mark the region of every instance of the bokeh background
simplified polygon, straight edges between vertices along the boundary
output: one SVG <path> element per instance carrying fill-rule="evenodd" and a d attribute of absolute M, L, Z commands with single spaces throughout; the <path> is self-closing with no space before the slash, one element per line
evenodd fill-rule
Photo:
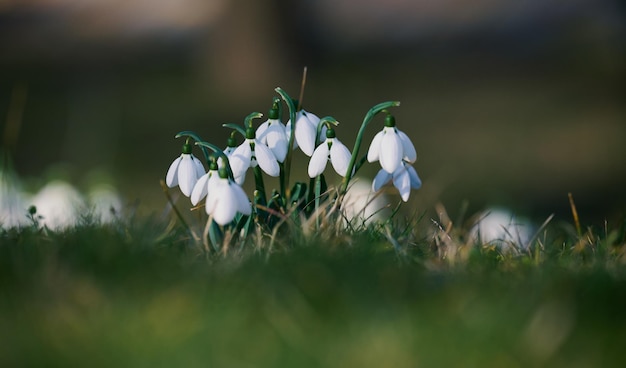
<path fill-rule="evenodd" d="M 119 188 L 126 203 L 144 213 L 161 212 L 167 203 L 159 185 L 173 159 L 180 154 L 181 142 L 173 138 L 181 130 L 195 130 L 206 140 L 223 145 L 228 133 L 220 124 L 239 123 L 252 111 L 267 112 L 277 85 L 297 97 L 303 66 L 309 67 L 304 106 L 320 116 L 332 115 L 342 123 L 337 134 L 350 148 L 366 110 L 381 101 L 400 100 L 403 104 L 394 111 L 400 128 L 411 136 L 420 156 L 415 165 L 425 186 L 411 196 L 409 209 L 428 211 L 441 202 L 452 214 L 467 206 L 471 212 L 489 206 L 505 206 L 530 217 L 568 216 L 567 192 L 572 192 L 584 223 L 620 220 L 626 208 L 626 83 L 626 8 L 616 0 L 491 1 L 330 0 L 302 1 L 184 0 L 159 2 L 147 0 L 0 0 L 0 109 L 2 146 L 12 154 L 13 166 L 27 189 L 34 191 L 53 176 L 65 178 L 82 190 L 98 181 L 107 181 Z M 363 176 L 374 177 L 376 164 L 363 169 Z M 374 123 L 368 132 L 368 140 L 379 128 Z"/>

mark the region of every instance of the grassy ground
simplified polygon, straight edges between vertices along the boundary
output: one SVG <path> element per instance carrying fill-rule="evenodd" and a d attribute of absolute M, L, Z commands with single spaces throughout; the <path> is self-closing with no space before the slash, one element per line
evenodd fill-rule
<path fill-rule="evenodd" d="M 323 234 L 300 244 L 277 244 L 273 251 L 249 244 L 242 250 L 232 248 L 227 255 L 203 252 L 202 245 L 189 240 L 182 229 L 167 231 L 161 222 L 128 220 L 121 224 L 101 226 L 86 224 L 72 230 L 45 233 L 33 228 L 0 231 L 0 367 L 30 366 L 235 367 L 415 367 L 452 366 L 475 367 L 620 367 L 626 358 L 623 343 L 626 339 L 625 229 L 579 235 L 558 225 L 549 225 L 525 252 L 501 252 L 496 247 L 473 244 L 459 228 L 444 232 L 423 222 L 411 230 L 386 234 L 370 229 L 348 235 L 325 238 Z"/>

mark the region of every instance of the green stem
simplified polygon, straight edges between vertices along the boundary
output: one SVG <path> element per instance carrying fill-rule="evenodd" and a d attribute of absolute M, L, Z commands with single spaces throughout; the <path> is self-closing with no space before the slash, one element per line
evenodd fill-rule
<path fill-rule="evenodd" d="M 204 149 L 208 148 L 210 149 L 221 157 L 225 164 L 226 169 L 228 173 L 229 178 L 234 180 L 234 178 L 228 157 L 220 148 L 213 144 L 207 142 L 201 141 L 196 141 L 195 145 L 197 145 Z"/>
<path fill-rule="evenodd" d="M 263 178 L 262 172 L 259 166 L 258 165 L 253 168 L 253 169 L 255 181 L 255 187 L 259 194 L 261 203 L 265 206 L 267 203 L 266 195 Z"/>
<path fill-rule="evenodd" d="M 284 194 L 286 189 L 285 184 L 285 176 L 284 163 L 278 162 L 280 170 L 279 177 L 280 193 L 283 194 Z"/>
<path fill-rule="evenodd" d="M 203 141 L 195 132 L 191 131 L 183 131 L 176 134 L 175 138 L 186 137 L 194 139 L 194 141 L 198 142 L 202 142 Z M 210 159 L 210 157 L 209 153 L 206 148 L 201 146 L 201 149 L 205 158 L 206 162 L 208 163 Z"/>
<path fill-rule="evenodd" d="M 290 189 L 289 185 L 291 164 L 292 159 L 294 136 L 295 138 L 296 112 L 296 108 L 294 105 L 293 101 L 287 93 L 282 89 L 282 88 L 278 87 L 274 89 L 281 97 L 284 100 L 288 107 L 291 124 L 291 129 L 289 138 L 288 143 L 288 148 L 287 153 L 284 164 L 284 181 L 285 191 L 282 193 L 284 197 L 284 203 L 289 203 L 288 199 L 290 196 Z"/>
<path fill-rule="evenodd" d="M 352 153 L 350 162 L 347 170 L 346 175 L 343 180 L 339 192 L 339 196 L 343 196 L 346 192 L 350 181 L 353 175 L 352 171 L 355 166 L 360 147 L 362 143 L 363 136 L 366 128 L 376 114 L 390 107 L 399 106 L 401 102 L 397 101 L 388 101 L 386 102 L 380 103 L 371 108 L 366 115 L 359 130 Z"/>
<path fill-rule="evenodd" d="M 238 125 L 233 123 L 225 123 L 227 124 L 222 124 L 222 127 L 233 129 L 239 133 L 245 138 L 246 134 L 245 129 Z"/>

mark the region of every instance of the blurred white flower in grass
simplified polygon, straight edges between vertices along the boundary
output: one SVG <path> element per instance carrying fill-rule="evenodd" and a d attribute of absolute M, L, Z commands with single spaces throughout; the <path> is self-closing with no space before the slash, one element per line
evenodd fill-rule
<path fill-rule="evenodd" d="M 251 215 L 251 205 L 243 189 L 235 182 L 227 178 L 226 171 L 223 169 L 219 171 L 219 177 L 211 189 L 208 193 L 205 208 L 207 214 L 213 217 L 214 221 L 221 225 L 225 225 L 233 221 L 237 213 L 247 215 Z"/>
<path fill-rule="evenodd" d="M 105 184 L 99 184 L 91 189 L 87 195 L 88 199 L 90 213 L 94 216 L 95 220 L 99 221 L 102 223 L 110 223 L 116 219 L 120 215 L 122 208 L 122 201 L 118 192 L 113 186 Z"/>
<path fill-rule="evenodd" d="M 358 227 L 362 225 L 366 225 L 378 221 L 382 220 L 389 214 L 385 210 L 388 206 L 388 200 L 382 192 L 375 193 L 371 191 L 371 183 L 365 179 L 359 178 L 351 183 L 342 202 L 341 209 L 344 216 L 344 226 L 347 220 L 352 227 Z"/>
<path fill-rule="evenodd" d="M 319 175 L 325 170 L 328 161 L 330 161 L 335 171 L 343 177 L 345 177 L 351 157 L 351 153 L 345 145 L 337 138 L 333 129 L 328 129 L 326 133 L 326 140 L 315 149 L 308 165 L 308 173 L 309 177 L 314 178 Z"/>
<path fill-rule="evenodd" d="M 251 167 L 259 166 L 264 172 L 270 176 L 275 177 L 279 176 L 280 170 L 276 157 L 268 147 L 257 139 L 255 131 L 250 127 L 246 132 L 246 138 L 244 142 L 236 148 L 229 158 L 231 169 L 236 183 L 240 185 L 244 183 L 247 170 Z"/>
<path fill-rule="evenodd" d="M 17 177 L 13 173 L 8 170 L 0 169 L 0 228 L 11 228 L 18 227 L 29 224 L 29 221 L 27 217 L 28 209 L 28 199 L 26 194 L 22 192 L 20 183 Z"/>
<path fill-rule="evenodd" d="M 409 163 L 402 161 L 401 165 L 397 167 L 393 174 L 388 173 L 385 169 L 379 170 L 372 183 L 372 191 L 377 192 L 385 185 L 391 181 L 398 190 L 403 201 L 407 202 L 409 198 L 411 189 L 417 190 L 421 187 L 422 183 L 415 169 Z"/>
<path fill-rule="evenodd" d="M 310 157 L 313 153 L 315 149 L 315 143 L 317 131 L 317 128 L 320 122 L 320 118 L 315 114 L 302 110 L 301 110 L 296 113 L 296 125 L 294 135 L 295 136 L 294 149 L 300 147 L 303 153 Z M 291 133 L 291 120 L 288 120 L 286 127 L 286 132 L 288 138 Z M 320 139 L 324 139 L 326 127 L 325 126 L 320 133 Z"/>
<path fill-rule="evenodd" d="M 484 245 L 495 245 L 502 248 L 513 246 L 517 248 L 526 248 L 533 235 L 534 225 L 526 219 L 516 216 L 508 210 L 500 208 L 491 208 L 484 211 L 478 215 L 477 221 L 470 231 L 470 237 L 475 241 L 479 242 Z"/>
<path fill-rule="evenodd" d="M 37 215 L 41 216 L 40 224 L 54 230 L 58 230 L 68 228 L 76 225 L 81 215 L 87 213 L 87 207 L 82 196 L 73 186 L 66 182 L 57 180 L 48 183 L 32 198 L 32 205 L 36 206 Z"/>
<path fill-rule="evenodd" d="M 189 197 L 198 179 L 205 174 L 204 166 L 202 164 L 192 153 L 192 148 L 190 144 L 186 143 L 183 146 L 182 153 L 179 157 L 175 159 L 168 169 L 166 176 L 166 185 L 171 188 L 179 186 L 181 191 L 185 196 Z"/>
<path fill-rule="evenodd" d="M 278 109 L 271 108 L 269 112 L 268 120 L 259 126 L 256 131 L 256 139 L 267 146 L 275 156 L 278 162 L 284 162 L 288 149 L 288 140 L 289 138 L 287 134 L 285 125 L 279 120 Z"/>
<path fill-rule="evenodd" d="M 367 159 L 369 163 L 380 161 L 381 167 L 387 172 L 391 174 L 395 172 L 398 167 L 405 161 L 413 164 L 417 158 L 415 147 L 407 135 L 403 132 L 396 128 L 395 119 L 392 115 L 387 115 L 385 121 L 385 126 L 382 131 L 376 134 L 372 141 L 368 150 Z"/>

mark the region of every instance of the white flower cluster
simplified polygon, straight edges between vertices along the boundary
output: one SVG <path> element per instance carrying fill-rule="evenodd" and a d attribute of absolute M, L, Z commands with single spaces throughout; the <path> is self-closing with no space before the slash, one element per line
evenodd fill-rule
<path fill-rule="evenodd" d="M 322 119 L 310 112 L 299 110 L 295 115 L 295 125 L 289 120 L 286 125 L 281 122 L 276 103 L 269 113 L 268 119 L 255 130 L 250 122 L 245 131 L 239 130 L 244 136 L 244 141 L 240 145 L 235 144 L 233 136 L 229 139 L 227 148 L 219 152 L 226 156 L 209 160 L 209 172 L 205 171 L 203 165 L 191 152 L 191 146 L 188 142 L 183 145 L 182 153 L 170 166 L 166 176 L 166 184 L 170 187 L 179 186 L 182 193 L 190 198 L 193 205 L 197 205 L 203 198 L 207 196 L 205 208 L 208 215 L 221 226 L 231 223 L 238 213 L 248 216 L 251 212 L 251 204 L 241 187 L 244 182 L 248 169 L 257 167 L 270 177 L 278 177 L 290 152 L 289 147 L 290 137 L 293 129 L 293 149 L 299 148 L 305 155 L 310 157 L 307 167 L 308 177 L 315 178 L 324 173 L 329 161 L 335 172 L 349 181 L 355 173 L 355 160 L 354 155 L 358 154 L 358 147 L 353 154 L 336 136 L 334 127 L 338 123 L 330 117 Z M 393 116 L 387 115 L 384 129 L 376 135 L 370 145 L 367 155 L 368 162 L 379 161 L 382 168 L 373 181 L 372 188 L 375 193 L 390 181 L 397 188 L 403 201 L 407 202 L 411 189 L 420 189 L 421 181 L 412 165 L 416 160 L 416 150 L 407 135 L 396 128 Z M 228 165 L 222 160 L 228 157 Z"/>

